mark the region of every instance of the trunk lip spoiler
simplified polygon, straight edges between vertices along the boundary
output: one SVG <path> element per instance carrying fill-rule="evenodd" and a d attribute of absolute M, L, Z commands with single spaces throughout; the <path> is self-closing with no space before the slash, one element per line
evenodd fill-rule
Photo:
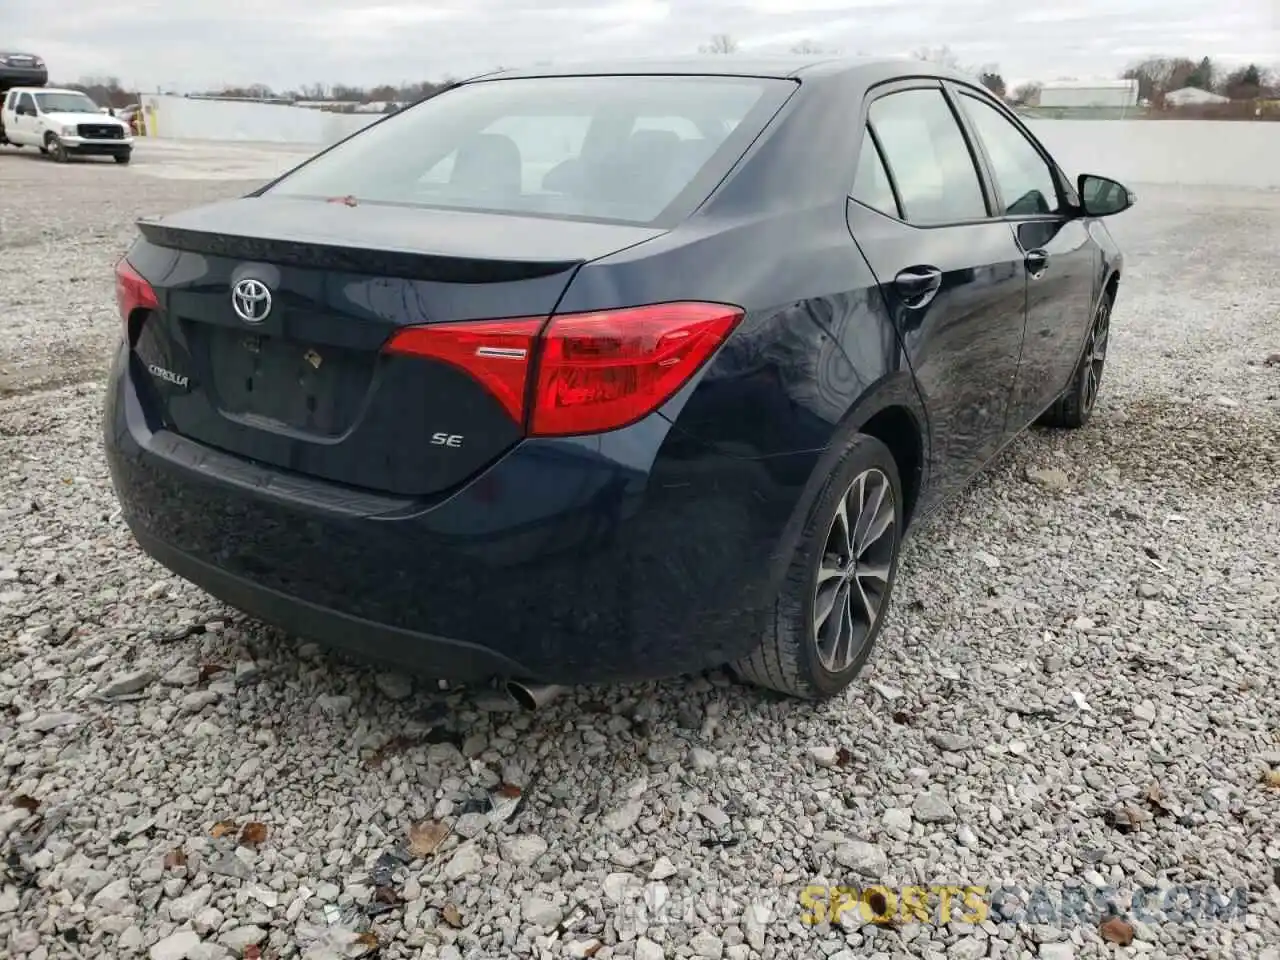
<path fill-rule="evenodd" d="M 491 259 L 416 251 L 344 245 L 299 237 L 292 239 L 235 234 L 166 224 L 156 220 L 139 219 L 137 226 L 144 239 L 156 246 L 177 251 L 223 257 L 248 262 L 263 262 L 283 266 L 392 277 L 414 280 L 460 283 L 489 283 L 535 279 L 567 272 L 587 262 L 585 258 L 549 260 L 518 259 Z"/>

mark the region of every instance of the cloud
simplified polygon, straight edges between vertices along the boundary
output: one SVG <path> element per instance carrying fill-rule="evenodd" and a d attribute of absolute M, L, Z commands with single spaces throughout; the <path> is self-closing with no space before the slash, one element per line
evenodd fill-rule
<path fill-rule="evenodd" d="M 113 5 L 84 0 L 3 0 L 4 42 L 45 56 L 56 79 L 111 75 L 134 88 L 170 87 L 185 90 L 261 82 L 282 90 L 315 81 L 370 84 L 468 75 L 504 66 L 544 61 L 692 53 L 714 33 L 729 33 L 749 52 L 785 50 L 802 39 L 847 53 L 898 55 L 946 44 L 964 64 L 997 63 L 1007 78 L 1114 75 L 1136 56 L 1151 53 L 1209 57 L 1233 65 L 1272 51 L 1268 63 L 1280 60 L 1280 20 L 1274 0 L 1234 0 L 1226 10 L 1200 0 L 1064 0 L 1063 5 L 1035 7 L 1018 0 L 576 0 L 190 0 L 124 0 Z"/>

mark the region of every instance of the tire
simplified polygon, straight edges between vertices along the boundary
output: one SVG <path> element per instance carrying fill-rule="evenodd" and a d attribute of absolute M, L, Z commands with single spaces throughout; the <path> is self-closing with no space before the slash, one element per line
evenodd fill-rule
<path fill-rule="evenodd" d="M 898 470 L 890 450 L 876 438 L 858 433 L 850 440 L 814 502 L 785 577 L 769 628 L 756 651 L 732 666 L 744 681 L 803 699 L 820 700 L 836 696 L 853 681 L 869 657 L 889 610 L 902 539 L 904 502 Z M 841 621 L 837 626 L 850 628 L 842 656 L 832 656 L 832 642 L 837 636 L 834 617 L 844 610 L 866 613 L 862 597 L 876 599 L 874 616 Z M 872 516 L 877 530 L 885 523 L 885 499 L 890 513 L 879 537 L 870 537 L 871 523 L 853 518 L 860 497 L 870 511 L 882 491 L 881 512 Z M 840 557 L 841 547 L 849 541 L 865 540 L 865 551 L 857 562 L 858 550 L 843 547 L 848 556 Z M 855 537 L 841 539 L 839 516 L 848 515 Z M 835 611 L 825 620 L 820 617 L 820 600 L 830 597 Z M 850 607 L 843 605 L 846 595 L 852 601 Z"/>
<path fill-rule="evenodd" d="M 1109 344 L 1109 333 L 1113 296 L 1106 292 L 1098 305 L 1083 352 L 1072 379 L 1071 385 L 1036 421 L 1037 426 L 1065 429 L 1080 429 L 1088 423 L 1095 407 L 1105 368 L 1106 354 Z"/>
<path fill-rule="evenodd" d="M 60 163 L 66 163 L 69 159 L 69 155 L 65 147 L 59 139 L 51 133 L 46 139 L 47 152 L 53 161 Z"/>
<path fill-rule="evenodd" d="M 114 155 L 114 160 L 116 164 L 126 165 L 130 163 L 131 159 L 131 153 L 126 153 L 124 154 L 118 154 Z"/>

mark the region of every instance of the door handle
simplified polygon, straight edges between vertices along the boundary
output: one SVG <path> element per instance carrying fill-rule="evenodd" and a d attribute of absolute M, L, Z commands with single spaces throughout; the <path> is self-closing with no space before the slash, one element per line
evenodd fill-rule
<path fill-rule="evenodd" d="M 1028 272 L 1033 279 L 1037 279 L 1045 274 L 1049 261 L 1049 256 L 1045 250 L 1037 249 L 1026 253 L 1024 260 L 1025 265 Z"/>
<path fill-rule="evenodd" d="M 932 300 L 941 287 L 942 273 L 939 269 L 923 265 L 906 268 L 896 275 L 894 285 L 899 295 L 907 306 L 915 308 L 922 307 Z"/>

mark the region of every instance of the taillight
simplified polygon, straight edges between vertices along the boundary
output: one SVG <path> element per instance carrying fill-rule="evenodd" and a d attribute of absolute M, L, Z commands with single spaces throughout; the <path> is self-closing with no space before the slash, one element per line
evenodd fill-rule
<path fill-rule="evenodd" d="M 425 357 L 448 363 L 465 371 L 487 388 L 516 422 L 523 424 L 530 356 L 539 331 L 546 321 L 542 318 L 451 323 L 429 326 L 407 327 L 397 333 L 386 345 L 385 352 Z"/>
<path fill-rule="evenodd" d="M 116 296 L 119 312 L 127 334 L 131 315 L 137 309 L 157 310 L 159 306 L 156 294 L 150 283 L 137 272 L 127 260 L 121 259 L 115 267 L 115 282 Z"/>
<path fill-rule="evenodd" d="M 533 436 L 563 436 L 602 432 L 628 425 L 653 412 L 685 385 L 741 321 L 744 312 L 736 307 L 711 303 L 679 302 L 616 310 L 553 316 L 548 322 L 538 318 L 454 323 L 405 328 L 388 341 L 386 352 L 422 356 L 447 362 L 468 372 L 497 398 L 511 416 Z"/>
<path fill-rule="evenodd" d="M 636 421 L 653 412 L 681 388 L 721 344 L 743 316 L 739 309 L 716 304 L 673 303 L 624 310 L 555 316 L 542 336 L 530 422 L 530 434 L 547 436 L 582 434 L 614 429 Z"/>

